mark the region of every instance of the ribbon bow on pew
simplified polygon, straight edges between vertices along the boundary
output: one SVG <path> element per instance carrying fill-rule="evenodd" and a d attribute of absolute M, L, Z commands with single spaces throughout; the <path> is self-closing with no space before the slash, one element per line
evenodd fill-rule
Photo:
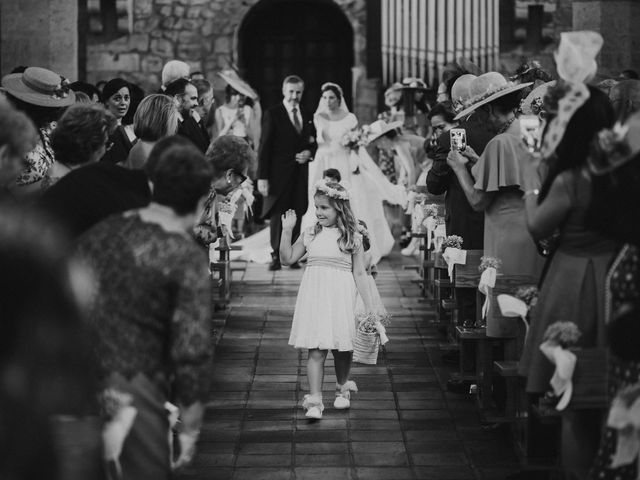
<path fill-rule="evenodd" d="M 507 294 L 498 294 L 497 300 L 501 313 L 504 317 L 520 317 L 525 325 L 525 343 L 528 334 L 529 326 L 526 318 L 528 313 L 528 306 L 523 300 Z M 484 306 L 483 311 L 484 313 Z"/>
<path fill-rule="evenodd" d="M 495 287 L 497 273 L 496 268 L 492 267 L 488 267 L 482 272 L 478 286 L 478 290 L 485 295 L 485 300 L 482 307 L 482 318 L 485 319 L 488 314 L 490 306 L 490 289 Z"/>
<path fill-rule="evenodd" d="M 466 264 L 467 251 L 458 248 L 452 247 L 447 247 L 444 252 L 442 256 L 446 263 L 447 263 L 448 269 L 449 278 L 452 278 L 454 265 L 457 264 Z"/>
<path fill-rule="evenodd" d="M 555 371 L 550 381 L 550 383 L 556 396 L 561 396 L 560 400 L 556 406 L 556 410 L 560 411 L 564 410 L 570 401 L 573 390 L 572 378 L 575 368 L 577 356 L 572 352 L 564 348 L 555 342 L 549 341 L 545 341 L 539 347 L 542 352 L 556 367 Z"/>

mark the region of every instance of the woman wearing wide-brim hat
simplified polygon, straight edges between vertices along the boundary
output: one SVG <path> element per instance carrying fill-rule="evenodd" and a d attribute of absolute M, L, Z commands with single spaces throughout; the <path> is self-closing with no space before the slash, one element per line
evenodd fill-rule
<path fill-rule="evenodd" d="M 217 136 L 229 134 L 245 138 L 252 146 L 257 146 L 259 142 L 260 132 L 261 111 L 258 95 L 253 88 L 232 70 L 224 70 L 217 73 L 227 84 L 225 88 L 225 101 L 215 112 Z"/>
<path fill-rule="evenodd" d="M 34 194 L 40 190 L 40 183 L 55 160 L 54 154 L 50 144 L 50 135 L 55 127 L 55 123 L 66 107 L 72 105 L 75 101 L 75 95 L 68 85 L 68 81 L 60 75 L 48 69 L 37 67 L 29 67 L 22 73 L 9 74 L 2 78 L 2 87 L 8 99 L 13 103 L 15 107 L 28 115 L 38 129 L 39 137 L 36 147 L 25 156 L 26 166 L 16 179 L 16 186 L 12 189 L 16 195 L 22 197 Z"/>
<path fill-rule="evenodd" d="M 469 99 L 463 106 L 456 119 L 466 118 L 478 109 L 483 109 L 487 115 L 487 120 L 498 133 L 487 145 L 480 156 L 469 146 L 463 151 L 451 150 L 446 160 L 456 175 L 468 201 L 475 211 L 485 211 L 484 242 L 484 255 L 499 258 L 502 262 L 500 273 L 507 275 L 525 275 L 537 279 L 542 269 L 543 259 L 538 253 L 536 246 L 528 231 L 525 218 L 523 194 L 525 190 L 524 163 L 530 161 L 530 154 L 521 139 L 519 122 L 516 117 L 516 111 L 519 106 L 522 90 L 531 83 L 518 84 L 510 83 L 499 72 L 488 72 L 471 81 Z M 513 322 L 503 325 L 490 311 L 487 320 L 487 336 L 504 337 L 512 334 Z M 465 166 L 469 162 L 475 163 L 470 173 Z"/>

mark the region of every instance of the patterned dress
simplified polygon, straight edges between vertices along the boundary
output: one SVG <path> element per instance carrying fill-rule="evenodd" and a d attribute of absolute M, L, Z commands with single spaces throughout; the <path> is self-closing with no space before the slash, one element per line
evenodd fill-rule
<path fill-rule="evenodd" d="M 205 252 L 187 235 L 166 231 L 159 225 L 143 221 L 135 210 L 124 214 L 113 216 L 93 227 L 79 240 L 78 255 L 91 269 L 95 278 L 95 289 L 88 317 L 95 334 L 95 350 L 104 386 L 132 394 L 138 412 L 131 431 L 126 439 L 121 457 L 124 479 L 170 479 L 168 432 L 169 426 L 167 413 L 164 406 L 166 401 L 187 406 L 197 401 L 206 401 L 209 389 L 212 348 L 212 331 L 210 309 L 210 285 Z"/>
<path fill-rule="evenodd" d="M 607 277 L 606 293 L 607 297 L 606 312 L 606 319 L 615 318 L 615 314 L 624 304 L 632 302 L 637 304 L 640 299 L 640 253 L 638 247 L 627 244 L 622 249 L 614 261 Z M 616 468 L 610 468 L 611 459 L 616 450 L 617 438 L 617 431 L 605 426 L 603 433 L 599 450 L 595 460 L 593 468 L 589 475 L 589 480 L 635 480 L 637 476 L 637 462 Z M 640 382 L 640 361 L 626 361 L 611 353 L 609 360 L 609 395 L 612 400 L 621 389 Z"/>
<path fill-rule="evenodd" d="M 50 137 L 52 132 L 56 125 L 56 121 L 51 123 L 39 129 L 39 139 L 35 148 L 27 154 L 25 159 L 26 163 L 26 167 L 19 174 L 16 180 L 17 185 L 23 186 L 38 182 L 44 178 L 48 171 L 55 161 L 55 156 L 51 146 Z"/>

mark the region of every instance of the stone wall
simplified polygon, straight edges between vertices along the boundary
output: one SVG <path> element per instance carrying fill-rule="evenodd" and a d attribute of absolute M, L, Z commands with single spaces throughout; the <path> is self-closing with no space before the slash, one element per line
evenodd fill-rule
<path fill-rule="evenodd" d="M 190 64 L 192 71 L 202 71 L 214 84 L 215 90 L 222 90 L 225 86 L 215 73 L 238 63 L 237 53 L 238 33 L 242 21 L 247 12 L 260 0 L 134 0 L 133 17 L 133 32 L 109 43 L 89 43 L 87 55 L 87 81 L 94 82 L 120 76 L 139 84 L 147 91 L 156 91 L 160 85 L 160 75 L 163 64 L 170 59 L 180 59 Z M 365 63 L 366 31 L 366 4 L 364 0 L 335 0 L 348 19 L 354 31 L 354 49 L 355 67 L 364 68 Z"/>
<path fill-rule="evenodd" d="M 78 78 L 78 34 L 77 30 L 78 14 L 77 2 L 65 0 L 0 0 L 0 28 L 1 36 L 0 43 L 1 55 L 0 72 L 5 75 L 18 65 L 37 66 L 48 68 L 70 79 Z"/>

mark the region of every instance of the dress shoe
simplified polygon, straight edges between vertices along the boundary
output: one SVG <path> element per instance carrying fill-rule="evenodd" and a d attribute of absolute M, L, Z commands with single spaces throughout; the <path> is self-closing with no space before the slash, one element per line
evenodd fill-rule
<path fill-rule="evenodd" d="M 275 271 L 283 269 L 280 261 L 279 258 L 274 258 L 269 265 L 268 270 L 271 271 Z"/>
<path fill-rule="evenodd" d="M 467 380 L 462 380 L 458 378 L 450 378 L 447 382 L 446 386 L 447 390 L 453 393 L 458 394 L 462 394 L 467 395 L 471 393 L 470 391 L 471 387 L 471 382 Z"/>
<path fill-rule="evenodd" d="M 295 262 L 290 265 L 289 264 L 289 268 L 294 269 L 300 269 L 301 267 L 299 263 L 297 262 Z"/>

